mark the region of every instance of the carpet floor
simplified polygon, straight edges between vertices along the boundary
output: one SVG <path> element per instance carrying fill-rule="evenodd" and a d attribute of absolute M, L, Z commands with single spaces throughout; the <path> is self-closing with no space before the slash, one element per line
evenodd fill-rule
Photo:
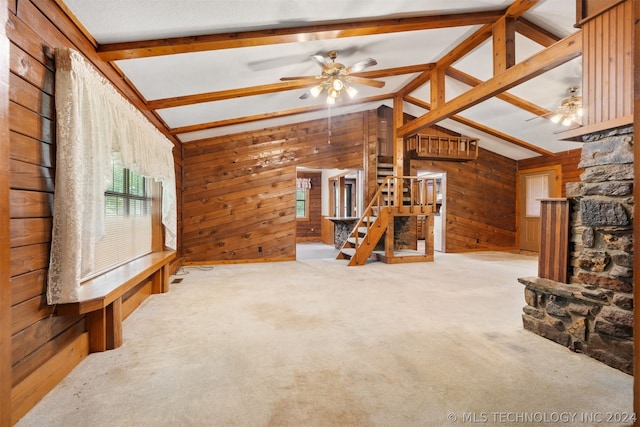
<path fill-rule="evenodd" d="M 487 425 L 623 425 L 601 422 L 609 414 L 624 414 L 632 411 L 632 377 L 522 329 L 523 287 L 516 278 L 537 275 L 537 258 L 521 254 L 492 252 L 461 254 L 437 254 L 434 263 L 390 265 L 375 262 L 359 267 L 347 267 L 345 261 L 333 259 L 333 248 L 317 248 L 318 256 L 301 256 L 294 262 L 245 264 L 183 269 L 180 283 L 171 284 L 170 293 L 150 296 L 124 323 L 124 345 L 116 350 L 90 355 L 16 425 L 20 426 L 451 426 L 476 423 Z"/>

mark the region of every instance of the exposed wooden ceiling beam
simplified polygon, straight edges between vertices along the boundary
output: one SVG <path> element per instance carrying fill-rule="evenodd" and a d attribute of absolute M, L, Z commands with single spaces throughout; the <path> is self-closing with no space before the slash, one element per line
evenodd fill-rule
<path fill-rule="evenodd" d="M 421 129 L 458 113 L 470 107 L 478 104 L 494 96 L 535 77 L 581 55 L 582 51 L 582 34 L 578 31 L 524 61 L 517 64 L 500 74 L 473 88 L 461 95 L 451 100 L 444 105 L 402 126 L 398 131 L 398 136 L 405 137 L 412 135 Z"/>
<path fill-rule="evenodd" d="M 405 96 L 410 94 L 414 91 L 421 87 L 425 84 L 430 81 L 431 75 L 432 70 L 428 70 L 423 72 L 402 88 L 398 93 L 399 96 Z"/>
<path fill-rule="evenodd" d="M 515 31 L 535 42 L 545 47 L 548 47 L 561 39 L 561 38 L 523 18 L 519 18 L 515 23 Z"/>
<path fill-rule="evenodd" d="M 436 66 L 445 69 L 469 53 L 491 37 L 493 33 L 494 26 L 498 21 L 506 16 L 513 18 L 517 18 L 536 4 L 540 0 L 516 0 L 504 11 L 492 21 L 487 23 L 477 30 L 470 36 L 444 55 L 437 61 Z M 403 96 L 408 95 L 428 82 L 431 77 L 430 73 L 426 72 L 412 81 L 398 92 Z"/>
<path fill-rule="evenodd" d="M 473 50 L 489 38 L 492 34 L 493 24 L 486 24 L 477 30 L 469 37 L 445 54 L 442 58 L 437 61 L 437 66 L 444 67 L 448 67 Z"/>
<path fill-rule="evenodd" d="M 481 44 L 491 36 L 492 32 L 492 24 L 486 24 L 474 32 L 473 34 L 444 55 L 435 65 L 444 68 L 446 68 Z M 410 82 L 398 92 L 399 95 L 404 97 L 410 94 L 430 81 L 431 77 L 431 69 L 418 76 Z"/>
<path fill-rule="evenodd" d="M 496 97 L 515 106 L 532 113 L 541 116 L 549 114 L 551 111 L 541 107 L 528 101 L 506 92 L 496 95 Z M 483 81 L 461 71 L 452 67 L 447 69 L 446 74 L 451 77 L 472 87 L 475 87 L 483 83 Z"/>
<path fill-rule="evenodd" d="M 308 81 L 300 81 L 294 80 L 289 81 L 256 86 L 227 90 L 182 96 L 153 100 L 148 101 L 146 105 L 148 109 L 160 109 L 176 107 L 206 102 L 218 101 L 228 99 L 259 95 L 270 93 L 307 88 L 310 86 Z M 354 76 L 368 78 L 380 78 L 421 72 L 432 69 L 434 64 L 420 64 L 415 65 L 356 73 L 351 74 Z"/>
<path fill-rule="evenodd" d="M 509 135 L 466 118 L 456 115 L 454 115 L 448 118 L 482 132 L 504 140 L 508 142 L 542 155 L 553 155 L 554 153 Z M 431 110 L 431 104 L 409 96 L 404 98 L 405 101 L 424 109 Z"/>
<path fill-rule="evenodd" d="M 538 3 L 541 0 L 515 0 L 507 9 L 504 16 L 508 18 L 518 18 Z"/>
<path fill-rule="evenodd" d="M 198 94 L 181 96 L 154 100 L 146 102 L 149 109 L 162 109 L 182 106 L 200 103 L 217 101 L 271 93 L 306 88 L 310 86 L 307 81 L 287 81 L 282 82 L 242 88 L 218 91 Z"/>
<path fill-rule="evenodd" d="M 444 15 L 433 15 L 407 18 L 387 19 L 334 24 L 252 31 L 205 35 L 108 44 L 100 45 L 97 52 L 103 60 L 110 61 L 184 53 L 295 42 L 332 39 L 350 37 L 461 26 L 480 25 L 493 22 L 502 15 L 504 11 L 491 11 L 489 12 L 467 13 Z"/>
<path fill-rule="evenodd" d="M 515 32 L 514 19 L 512 18 L 504 17 L 497 21 L 492 30 L 493 52 L 493 74 L 496 75 L 501 73 L 515 64 L 516 60 L 515 37 Z"/>
<path fill-rule="evenodd" d="M 371 78 L 377 78 L 390 77 L 400 75 L 419 73 L 433 69 L 435 65 L 434 63 L 424 63 L 426 64 L 421 64 L 398 67 L 376 70 L 371 70 L 363 72 L 353 73 L 352 75 L 360 77 Z"/>
<path fill-rule="evenodd" d="M 297 108 L 288 110 L 230 119 L 179 127 L 170 129 L 169 132 L 174 135 L 198 131 L 220 127 L 246 123 L 263 120 L 319 111 L 327 108 L 326 104 L 313 105 L 315 106 Z M 365 104 L 371 102 L 376 102 L 388 99 L 393 98 L 395 94 L 384 94 L 341 103 L 345 106 L 359 104 Z"/>

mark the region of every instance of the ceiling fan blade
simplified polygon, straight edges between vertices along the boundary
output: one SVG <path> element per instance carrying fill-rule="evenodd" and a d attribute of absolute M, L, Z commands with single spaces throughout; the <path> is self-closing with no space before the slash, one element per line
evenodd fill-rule
<path fill-rule="evenodd" d="M 525 120 L 525 121 L 529 121 L 541 118 L 548 118 L 552 116 L 557 113 L 555 111 L 551 111 L 549 112 L 541 115 L 537 115 L 531 118 Z"/>
<path fill-rule="evenodd" d="M 385 82 L 368 78 L 360 77 L 349 75 L 347 78 L 347 80 L 353 83 L 355 83 L 374 87 L 379 88 L 381 88 L 385 86 Z"/>
<path fill-rule="evenodd" d="M 377 61 L 375 59 L 371 58 L 367 58 L 365 59 L 360 61 L 347 68 L 347 73 L 358 72 L 368 67 L 372 66 L 377 65 Z"/>
<path fill-rule="evenodd" d="M 305 99 L 309 98 L 312 94 L 311 93 L 311 89 L 310 89 L 306 91 L 298 98 L 301 99 Z"/>
<path fill-rule="evenodd" d="M 302 80 L 309 80 L 312 82 L 319 79 L 321 77 L 317 76 L 291 76 L 287 77 L 281 77 L 280 80 L 283 81 Z"/>
<path fill-rule="evenodd" d="M 319 64 L 319 65 L 323 67 L 327 64 L 328 64 L 328 60 L 324 57 L 322 55 L 316 54 L 310 56 L 312 60 Z"/>

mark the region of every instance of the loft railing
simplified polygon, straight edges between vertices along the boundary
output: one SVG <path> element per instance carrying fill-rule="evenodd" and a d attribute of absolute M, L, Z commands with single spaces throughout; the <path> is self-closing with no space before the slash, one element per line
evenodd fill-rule
<path fill-rule="evenodd" d="M 460 161 L 477 159 L 478 155 L 478 139 L 461 136 L 447 136 L 425 135 L 417 134 L 406 139 L 406 151 L 416 157 L 428 159 L 443 159 Z"/>

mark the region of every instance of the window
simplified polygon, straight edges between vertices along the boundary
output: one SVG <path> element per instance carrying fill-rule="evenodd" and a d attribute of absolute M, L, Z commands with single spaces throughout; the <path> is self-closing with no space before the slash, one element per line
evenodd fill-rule
<path fill-rule="evenodd" d="M 549 198 L 549 184 L 548 175 L 534 175 L 532 176 L 526 176 L 526 201 L 525 199 L 526 213 L 527 217 L 540 217 L 540 198 Z"/>
<path fill-rule="evenodd" d="M 308 189 L 304 188 L 296 188 L 296 218 L 308 218 Z"/>
<path fill-rule="evenodd" d="M 113 166 L 113 183 L 105 193 L 105 236 L 101 241 L 96 243 L 95 264 L 94 271 L 82 279 L 87 279 L 143 255 L 151 252 L 152 226 L 151 193 L 150 182 L 142 176 L 121 167 Z"/>

